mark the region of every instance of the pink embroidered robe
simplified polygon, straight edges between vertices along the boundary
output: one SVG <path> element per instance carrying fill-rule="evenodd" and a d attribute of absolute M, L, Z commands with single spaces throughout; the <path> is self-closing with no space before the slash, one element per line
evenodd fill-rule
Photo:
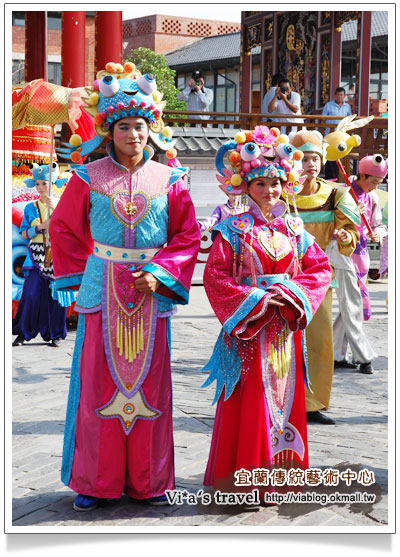
<path fill-rule="evenodd" d="M 52 217 L 50 230 L 57 289 L 80 287 L 76 307 L 80 314 L 73 360 L 63 448 L 62 481 L 78 493 L 103 498 L 119 498 L 123 492 L 140 499 L 161 495 L 168 489 L 174 489 L 169 318 L 177 304 L 186 304 L 200 240 L 200 236 L 191 199 L 181 179 L 183 169 L 173 169 L 149 160 L 132 175 L 110 156 L 84 166 L 78 167 Z M 132 273 L 142 269 L 151 273 L 162 283 L 154 294 L 141 294 L 136 290 Z"/>
<path fill-rule="evenodd" d="M 352 260 L 354 265 L 363 303 L 363 317 L 365 321 L 369 320 L 372 314 L 368 289 L 367 285 L 368 273 L 370 265 L 370 258 L 368 250 L 368 230 L 362 219 L 361 225 L 356 228 L 361 236 L 352 255 Z M 356 180 L 353 178 L 353 185 L 358 201 L 363 203 L 366 208 L 365 218 L 370 224 L 373 232 L 378 232 L 380 237 L 380 243 L 387 235 L 387 230 L 386 226 L 382 224 L 382 215 L 377 194 L 373 191 L 369 192 L 365 192 L 357 186 Z"/>
<path fill-rule="evenodd" d="M 243 469 L 250 472 L 257 468 L 290 467 L 308 467 L 308 455 L 304 386 L 306 382 L 303 332 L 325 295 L 331 281 L 331 269 L 327 257 L 305 230 L 298 236 L 289 235 L 284 218 L 278 218 L 267 224 L 256 204 L 251 199 L 249 213 L 230 217 L 213 229 L 219 232 L 214 242 L 204 274 L 204 285 L 211 304 L 223 328 L 210 361 L 203 369 L 212 371 L 205 385 L 217 380 L 216 396 L 218 400 L 210 452 L 204 483 L 225 491 L 247 489 L 235 484 L 235 474 Z M 267 303 L 273 294 L 281 294 L 284 307 L 278 307 Z M 253 286 L 252 265 L 257 283 Z"/>

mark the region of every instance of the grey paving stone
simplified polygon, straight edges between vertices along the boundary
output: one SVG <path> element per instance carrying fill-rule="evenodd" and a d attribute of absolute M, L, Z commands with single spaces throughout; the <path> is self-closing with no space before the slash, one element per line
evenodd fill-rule
<path fill-rule="evenodd" d="M 329 413 L 338 422 L 332 428 L 312 424 L 308 427 L 310 466 L 335 468 L 345 461 L 373 469 L 383 495 L 367 514 L 352 512 L 350 505 L 299 509 L 295 517 L 286 516 L 284 510 L 277 507 L 263 508 L 254 512 L 244 512 L 231 509 L 207 509 L 187 505 L 164 508 L 128 503 L 125 497 L 90 513 L 76 513 L 72 508 L 74 493 L 60 482 L 60 472 L 64 424 L 70 369 L 75 333 L 70 333 L 60 349 L 54 350 L 38 342 L 13 350 L 13 486 L 15 526 L 33 525 L 51 527 L 80 526 L 171 526 L 205 526 L 209 527 L 225 525 L 234 528 L 249 526 L 271 528 L 275 526 L 307 525 L 348 527 L 366 525 L 376 528 L 387 523 L 387 424 L 388 402 L 387 317 L 384 306 L 387 282 L 370 282 L 373 316 L 364 327 L 379 356 L 375 363 L 375 373 L 369 377 L 346 370 L 335 370 L 334 382 Z M 200 286 L 192 288 L 190 305 L 179 308 L 179 312 L 172 320 L 172 374 L 174 394 L 174 426 L 176 478 L 177 487 L 194 492 L 201 488 L 210 445 L 215 406 L 210 406 L 214 396 L 214 385 L 206 389 L 200 388 L 208 375 L 200 370 L 209 358 L 220 327 Z M 337 304 L 334 296 L 334 317 Z"/>

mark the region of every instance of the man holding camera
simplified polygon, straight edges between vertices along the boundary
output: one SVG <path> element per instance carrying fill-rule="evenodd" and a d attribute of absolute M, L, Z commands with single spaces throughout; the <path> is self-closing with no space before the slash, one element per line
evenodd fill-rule
<path fill-rule="evenodd" d="M 195 70 L 192 74 L 192 78 L 190 79 L 186 88 L 182 90 L 178 97 L 179 100 L 184 100 L 187 104 L 187 111 L 197 111 L 208 112 L 209 106 L 213 101 L 213 94 L 212 90 L 205 87 L 204 84 L 204 73 L 200 70 Z M 194 115 L 189 117 L 195 119 L 206 120 L 210 118 L 210 116 L 205 114 L 203 115 Z"/>
<path fill-rule="evenodd" d="M 278 87 L 276 87 L 274 96 L 268 106 L 268 112 L 275 114 L 301 114 L 301 99 L 299 94 L 291 90 L 290 80 L 284 78 L 279 81 Z M 283 117 L 281 118 L 274 118 L 274 121 L 279 122 L 284 122 L 298 124 L 302 124 L 304 119 L 297 118 Z M 297 131 L 297 125 L 291 126 L 281 126 L 281 133 L 288 133 L 291 131 Z"/>

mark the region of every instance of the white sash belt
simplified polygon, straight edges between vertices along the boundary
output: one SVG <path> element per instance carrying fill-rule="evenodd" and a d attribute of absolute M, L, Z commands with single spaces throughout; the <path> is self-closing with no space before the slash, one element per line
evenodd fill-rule
<path fill-rule="evenodd" d="M 96 241 L 94 241 L 93 255 L 101 259 L 121 263 L 127 262 L 132 263 L 147 263 L 152 260 L 160 248 L 146 248 L 148 249 L 118 247 L 100 243 Z"/>

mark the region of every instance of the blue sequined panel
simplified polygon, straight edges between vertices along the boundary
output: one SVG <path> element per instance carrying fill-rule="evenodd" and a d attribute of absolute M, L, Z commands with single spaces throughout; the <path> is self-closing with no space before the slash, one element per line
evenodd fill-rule
<path fill-rule="evenodd" d="M 103 260 L 97 258 L 92 255 L 90 255 L 87 261 L 86 268 L 79 291 L 76 302 L 78 306 L 85 308 L 93 308 L 101 303 L 102 282 L 103 264 Z"/>
<path fill-rule="evenodd" d="M 169 300 L 158 298 L 158 312 L 161 313 L 166 312 L 170 312 L 172 309 L 176 307 L 174 300 L 169 301 Z"/>
<path fill-rule="evenodd" d="M 90 206 L 89 217 L 92 237 L 95 241 L 123 248 L 124 226 L 113 214 L 110 209 L 110 197 L 96 192 L 90 191 Z M 168 195 L 166 194 L 151 200 L 151 207 L 145 218 L 137 225 L 136 234 L 136 247 L 143 248 L 162 246 L 167 241 L 168 223 Z M 78 305 L 85 308 L 91 308 L 101 303 L 102 280 L 103 261 L 91 255 L 88 259 L 84 275 L 77 300 Z M 166 302 L 160 311 L 170 311 L 175 304 Z"/>
<path fill-rule="evenodd" d="M 168 194 L 167 194 L 151 199 L 151 207 L 145 219 L 139 223 L 137 227 L 136 242 L 136 247 L 152 247 L 161 246 L 166 243 L 167 239 L 168 225 Z"/>
<path fill-rule="evenodd" d="M 90 208 L 89 215 L 92 238 L 99 242 L 121 247 L 123 246 L 123 225 L 113 214 L 110 209 L 110 199 L 108 196 L 92 191 L 90 193 Z"/>
<path fill-rule="evenodd" d="M 216 391 L 212 405 L 218 400 L 225 386 L 225 396 L 224 400 L 227 400 L 231 395 L 241 376 L 241 361 L 237 349 L 237 340 L 231 338 L 229 347 L 225 341 L 224 332 L 222 329 L 214 347 L 213 353 L 208 363 L 203 367 L 201 371 L 210 371 L 209 376 L 201 387 L 206 387 L 216 380 Z"/>

